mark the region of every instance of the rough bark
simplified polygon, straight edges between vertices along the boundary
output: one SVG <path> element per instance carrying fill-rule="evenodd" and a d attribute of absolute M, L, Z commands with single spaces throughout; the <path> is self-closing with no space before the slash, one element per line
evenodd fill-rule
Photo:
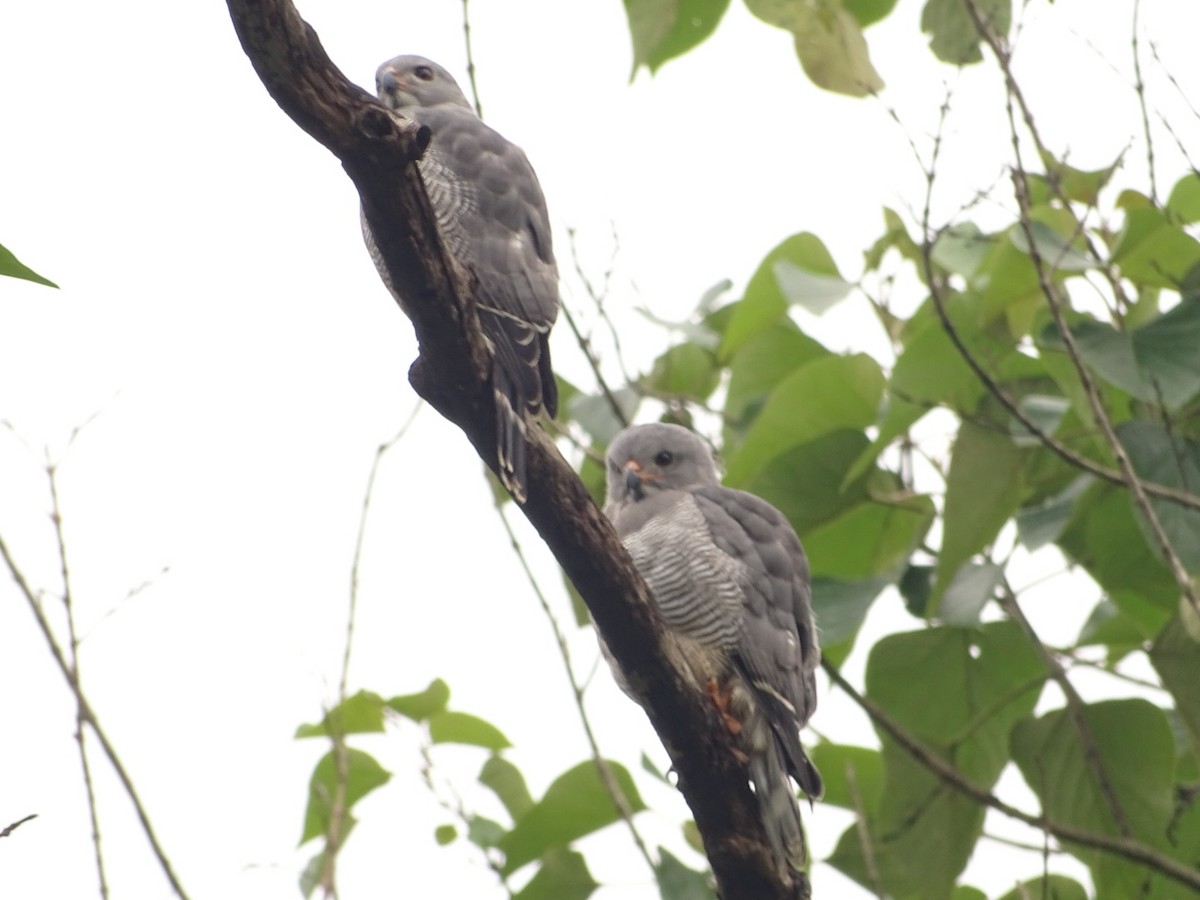
<path fill-rule="evenodd" d="M 493 393 L 488 380 L 490 361 L 470 296 L 471 279 L 444 250 L 415 162 L 430 141 L 428 132 L 395 117 L 366 92 L 349 82 L 329 59 L 314 32 L 288 0 L 227 0 L 235 30 L 258 76 L 283 111 L 338 158 L 357 190 L 393 283 L 405 298 L 421 350 L 409 373 L 413 388 L 443 415 L 460 427 L 487 465 L 496 469 Z M 754 799 L 730 738 L 706 697 L 690 687 L 672 661 L 672 649 L 645 587 L 616 536 L 579 479 L 539 428 L 527 456 L 528 500 L 521 508 L 581 594 L 611 651 L 644 698 L 647 711 L 679 777 L 680 788 L 693 812 L 723 900 L 791 900 L 806 887 L 784 882 L 776 872 Z"/>

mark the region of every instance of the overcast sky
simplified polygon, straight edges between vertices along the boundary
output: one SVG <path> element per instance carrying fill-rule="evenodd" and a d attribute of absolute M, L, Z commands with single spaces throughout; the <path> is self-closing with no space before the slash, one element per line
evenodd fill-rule
<path fill-rule="evenodd" d="M 336 697 L 355 532 L 372 455 L 417 405 L 405 374 L 416 352 L 411 327 L 380 285 L 359 237 L 356 194 L 334 158 L 294 126 L 267 95 L 240 49 L 222 2 L 21 3 L 0 13 L 0 81 L 6 131 L 0 146 L 0 241 L 62 290 L 3 280 L 0 289 L 0 451 L 0 532 L 61 621 L 43 450 L 60 459 L 74 428 L 89 422 L 61 463 L 60 487 L 87 693 L 128 768 L 192 898 L 291 898 L 311 847 L 297 852 L 309 772 L 326 747 L 291 737 Z M 923 184 L 907 140 L 927 149 L 947 79 L 956 85 L 943 160 L 940 216 L 1001 178 L 1007 144 L 999 82 L 991 68 L 957 74 L 932 62 L 917 25 L 920 4 L 909 0 L 867 37 L 886 88 L 882 102 L 826 95 L 806 82 L 785 34 L 753 20 L 736 2 L 712 39 L 692 54 L 630 84 L 630 50 L 622 3 L 476 2 L 471 10 L 478 81 L 487 120 L 526 150 L 540 176 L 554 221 L 565 303 L 590 321 L 590 305 L 573 268 L 566 230 L 577 232 L 581 267 L 599 281 L 617 248 L 609 298 L 631 367 L 645 366 L 668 337 L 633 312 L 634 306 L 679 319 L 720 279 L 740 287 L 775 243 L 798 230 L 820 234 L 849 278 L 860 272 L 860 251 L 883 232 L 881 207 L 916 207 Z M 459 432 L 426 408 L 382 466 L 366 541 L 351 686 L 396 695 L 446 678 L 455 708 L 483 715 L 504 730 L 535 795 L 587 752 L 546 621 L 505 538 L 477 459 Z M 22 598 L 0 577 L 0 826 L 33 812 L 40 816 L 0 843 L 0 895 L 25 900 L 98 895 L 69 696 Z M 1124 183 L 1145 185 L 1129 50 L 1130 3 L 1033 2 L 1019 55 L 1046 140 L 1083 169 L 1107 166 L 1129 147 Z M 504 896 L 471 847 L 436 848 L 432 828 L 447 820 L 419 781 L 415 728 L 361 743 L 397 775 L 362 806 L 342 864 L 343 897 Z M 306 0 L 300 7 L 343 72 L 366 87 L 381 60 L 415 51 L 466 78 L 459 3 Z M 170 896 L 106 763 L 94 757 L 112 896 L 144 899 Z M 587 696 L 606 753 L 634 767 L 642 750 L 666 760 L 644 718 L 598 670 Z M 1185 93 L 1200 89 L 1194 46 L 1200 12 L 1189 4 L 1144 4 L 1143 25 Z M 656 896 L 623 831 L 614 829 L 584 846 L 605 900 Z M 879 349 L 860 299 L 804 326 L 836 348 Z M 640 818 L 650 838 L 682 854 L 679 796 L 638 777 L 653 811 Z M 556 612 L 567 622 L 570 610 L 551 556 L 520 521 L 517 533 Z M 501 815 L 469 787 L 484 757 L 473 749 L 438 748 L 434 759 L 486 814 Z M 968 881 L 995 891 L 1040 870 L 1037 857 L 1014 855 L 1000 865 L 971 865 Z M 1152 58 L 1144 59 L 1154 96 L 1195 150 L 1196 126 Z M 830 701 L 813 723 L 833 739 L 871 741 L 861 714 Z M 818 858 L 828 853 L 850 818 L 819 804 L 808 823 Z M 553 345 L 557 369 L 585 388 L 594 386 L 566 327 L 559 327 Z M 862 639 L 912 622 L 885 596 Z M 852 897 L 856 890 L 828 867 L 817 868 L 818 896 Z M 590 631 L 571 631 L 577 666 L 586 677 L 598 656 Z M 1078 621 L 1051 617 L 1041 624 L 1049 640 L 1070 640 Z M 1183 168 L 1166 139 L 1158 144 L 1167 185 Z M 978 208 L 984 223 L 1011 215 L 1011 202 Z"/>

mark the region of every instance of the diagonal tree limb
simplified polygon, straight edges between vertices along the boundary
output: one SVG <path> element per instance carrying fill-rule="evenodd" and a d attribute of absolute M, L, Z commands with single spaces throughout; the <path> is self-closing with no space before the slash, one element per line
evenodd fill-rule
<path fill-rule="evenodd" d="M 486 464 L 496 469 L 494 398 L 489 382 L 490 362 L 471 298 L 468 278 L 445 251 L 423 186 L 412 163 L 428 143 L 429 133 L 396 117 L 341 74 L 289 0 L 227 0 L 237 34 L 261 81 L 286 114 L 337 157 L 355 185 L 392 282 L 407 299 L 421 351 L 409 374 L 415 391 L 463 431 Z M 719 725 L 714 708 L 682 676 L 676 648 L 669 642 L 646 588 L 613 531 L 582 484 L 545 435 L 533 428 L 527 459 L 529 497 L 522 509 L 579 590 L 607 644 L 638 692 L 680 778 L 680 787 L 694 815 L 724 900 L 791 898 L 806 886 L 785 883 L 775 869 L 756 803 L 728 732 Z"/>
<path fill-rule="evenodd" d="M 1041 816 L 1032 815 L 1001 800 L 989 790 L 977 784 L 894 720 L 878 705 L 858 692 L 827 659 L 821 663 L 832 682 L 844 691 L 870 718 L 879 731 L 884 732 L 918 763 L 940 779 L 950 788 L 1004 815 L 1052 835 L 1061 841 L 1081 845 L 1148 866 L 1166 877 L 1200 892 L 1200 869 L 1192 868 L 1138 840 L 1088 831 Z"/>

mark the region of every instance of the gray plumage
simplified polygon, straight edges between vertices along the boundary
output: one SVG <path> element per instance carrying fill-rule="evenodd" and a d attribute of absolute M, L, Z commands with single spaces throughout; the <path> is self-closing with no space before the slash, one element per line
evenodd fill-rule
<path fill-rule="evenodd" d="M 747 759 L 748 770 L 781 873 L 800 872 L 807 858 L 797 798 L 788 778 L 789 774 L 813 800 L 822 796 L 822 780 L 799 742 L 799 731 L 816 709 L 815 672 L 820 656 L 811 608 L 808 564 L 797 535 L 783 514 L 758 496 L 720 486 L 709 449 L 695 434 L 677 425 L 653 424 L 627 428 L 611 442 L 607 456 L 607 496 L 605 510 L 651 591 L 698 687 L 728 701 L 722 711 Z M 629 692 L 618 669 L 617 680 Z"/>
<path fill-rule="evenodd" d="M 501 480 L 519 501 L 525 500 L 525 444 L 528 435 L 526 417 L 535 418 L 544 408 L 552 418 L 557 408 L 557 392 L 550 361 L 548 337 L 559 307 L 558 278 L 546 205 L 538 179 L 523 152 L 480 120 L 457 84 L 444 68 L 420 56 L 399 56 L 379 66 L 376 79 L 378 97 L 387 106 L 429 128 L 433 139 L 418 165 L 446 247 L 474 280 L 480 324 L 493 352 L 492 377 L 496 403 L 497 453 Z M 392 285 L 364 216 L 363 235 L 380 275 L 403 309 L 408 306 Z"/>

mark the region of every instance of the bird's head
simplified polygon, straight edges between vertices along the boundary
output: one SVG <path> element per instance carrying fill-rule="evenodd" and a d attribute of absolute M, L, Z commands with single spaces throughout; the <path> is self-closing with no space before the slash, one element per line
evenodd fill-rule
<path fill-rule="evenodd" d="M 610 444 L 607 455 L 607 504 L 616 504 L 640 501 L 661 491 L 686 490 L 718 483 L 711 453 L 705 443 L 694 433 L 678 425 L 655 423 L 630 427 L 619 434 Z"/>
<path fill-rule="evenodd" d="M 442 104 L 455 104 L 471 109 L 470 104 L 452 76 L 441 66 L 423 57 L 410 55 L 396 57 L 381 65 L 376 74 L 377 95 L 384 104 L 395 111 L 413 108 L 426 108 Z"/>

